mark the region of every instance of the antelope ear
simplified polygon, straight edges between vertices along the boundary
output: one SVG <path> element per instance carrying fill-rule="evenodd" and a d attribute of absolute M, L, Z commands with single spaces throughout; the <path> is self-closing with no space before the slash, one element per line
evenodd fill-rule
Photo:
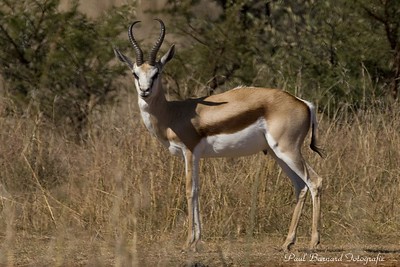
<path fill-rule="evenodd" d="M 114 48 L 114 52 L 117 58 L 122 62 L 128 65 L 128 66 L 132 71 L 133 67 L 133 64 L 131 60 L 117 49 L 118 48 Z"/>
<path fill-rule="evenodd" d="M 164 56 L 163 55 L 160 61 L 161 65 L 163 66 L 172 59 L 175 53 L 175 45 L 173 44 Z"/>

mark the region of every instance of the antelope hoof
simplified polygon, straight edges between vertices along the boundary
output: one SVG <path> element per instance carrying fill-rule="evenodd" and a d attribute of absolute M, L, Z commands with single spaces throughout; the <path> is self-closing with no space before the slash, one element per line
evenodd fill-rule
<path fill-rule="evenodd" d="M 318 234 L 316 234 L 312 236 L 309 248 L 311 249 L 309 250 L 316 250 L 318 246 L 320 243 L 320 235 Z"/>
<path fill-rule="evenodd" d="M 283 252 L 287 253 L 290 252 L 291 249 L 294 244 L 293 242 L 285 242 L 282 246 L 281 248 Z"/>

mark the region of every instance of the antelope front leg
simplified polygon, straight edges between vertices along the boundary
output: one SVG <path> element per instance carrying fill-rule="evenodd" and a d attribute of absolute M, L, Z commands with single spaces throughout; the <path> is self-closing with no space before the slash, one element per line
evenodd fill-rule
<path fill-rule="evenodd" d="M 192 251 L 197 251 L 197 244 L 201 237 L 201 230 L 200 217 L 198 196 L 199 192 L 199 179 L 198 175 L 199 171 L 199 159 L 190 151 L 186 151 L 185 156 L 186 183 L 186 194 L 188 209 L 188 235 L 186 243 L 183 249 L 185 251 L 191 250 Z"/>

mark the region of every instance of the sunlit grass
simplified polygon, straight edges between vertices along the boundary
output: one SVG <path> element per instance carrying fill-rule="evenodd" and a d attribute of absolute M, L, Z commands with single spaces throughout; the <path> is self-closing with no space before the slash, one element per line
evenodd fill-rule
<path fill-rule="evenodd" d="M 24 239 L 37 237 L 45 249 L 37 262 L 67 264 L 69 256 L 87 262 L 95 259 L 121 266 L 138 262 L 137 245 L 162 242 L 175 246 L 184 240 L 186 228 L 186 208 L 182 159 L 173 157 L 143 128 L 135 105 L 123 108 L 115 107 L 104 113 L 93 127 L 91 137 L 86 144 L 80 145 L 66 139 L 38 116 L 32 118 L 2 117 L 0 121 L 1 209 L 0 229 L 2 242 L 0 260 L 2 264 L 24 263 L 24 258 L 17 254 Z M 338 111 L 336 117 L 328 118 L 320 114 L 320 142 L 327 152 L 327 158 L 322 159 L 304 147 L 305 156 L 324 179 L 322 210 L 323 217 L 322 242 L 343 244 L 343 240 L 367 246 L 394 241 L 399 230 L 400 154 L 400 109 L 397 104 L 387 108 L 371 108 L 361 112 Z M 270 237 L 285 237 L 295 200 L 290 182 L 271 158 L 261 153 L 250 157 L 233 159 L 208 159 L 201 162 L 201 209 L 204 232 L 203 239 L 210 244 L 224 240 L 255 240 Z M 299 229 L 300 246 L 309 239 L 311 215 L 310 205 L 306 205 Z M 80 251 L 79 247 L 92 248 Z"/>

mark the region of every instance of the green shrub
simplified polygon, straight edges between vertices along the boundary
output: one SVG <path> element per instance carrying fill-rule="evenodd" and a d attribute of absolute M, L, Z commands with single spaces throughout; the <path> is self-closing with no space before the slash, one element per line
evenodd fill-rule
<path fill-rule="evenodd" d="M 115 8 L 96 19 L 90 19 L 78 10 L 78 1 L 74 1 L 66 11 L 60 11 L 59 0 L 19 1 L 6 1 L 0 2 L 0 44 L 2 48 L 0 52 L 0 74 L 6 82 L 5 95 L 13 100 L 14 106 L 8 112 L 26 112 L 28 105 L 34 114 L 41 113 L 56 125 L 72 130 L 80 138 L 87 138 L 87 128 L 90 116 L 98 106 L 112 102 L 115 98 L 116 92 L 122 88 L 116 81 L 117 77 L 123 74 L 124 70 L 122 66 L 112 64 L 114 57 L 112 45 L 119 42 L 118 37 L 122 31 L 126 30 L 126 19 L 132 9 L 126 6 Z"/>

